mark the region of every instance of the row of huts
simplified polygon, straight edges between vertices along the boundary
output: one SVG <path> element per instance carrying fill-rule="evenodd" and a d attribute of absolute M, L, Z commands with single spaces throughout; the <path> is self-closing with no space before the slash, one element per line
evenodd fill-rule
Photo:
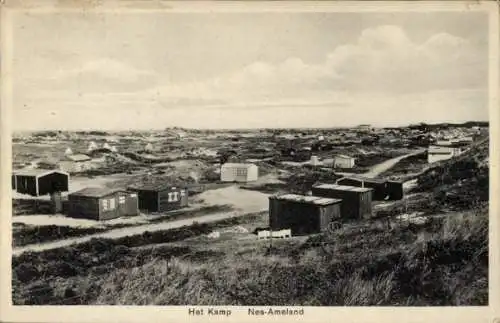
<path fill-rule="evenodd" d="M 118 188 L 117 189 L 97 187 L 90 187 L 68 194 L 68 216 L 78 218 L 83 218 L 97 220 L 106 220 L 126 216 L 134 216 L 139 214 L 139 212 L 152 213 L 158 213 L 170 211 L 188 206 L 188 192 L 187 188 L 181 187 L 177 187 L 164 184 L 148 185 L 141 185 L 131 186 L 124 189 Z"/>
<path fill-rule="evenodd" d="M 106 220 L 124 216 L 131 216 L 136 215 L 140 212 L 151 213 L 158 213 L 170 211 L 188 206 L 188 191 L 187 187 L 174 186 L 163 183 L 143 183 L 145 184 L 132 185 L 125 188 L 87 187 L 68 194 L 67 203 L 67 215 L 71 217 L 99 220 Z M 69 192 L 69 173 L 59 170 L 45 170 L 32 169 L 15 172 L 12 176 L 12 188 L 19 193 L 37 197 L 51 194 L 57 213 L 61 211 L 57 205 L 61 205 L 61 192 Z"/>
<path fill-rule="evenodd" d="M 372 198 L 374 201 L 393 200 L 401 200 L 403 197 L 403 183 L 400 181 L 380 179 L 378 178 L 371 178 L 360 176 L 348 176 L 340 178 L 336 182 L 336 184 L 350 186 L 365 188 L 372 188 Z"/>
<path fill-rule="evenodd" d="M 402 183 L 368 178 L 355 178 L 347 177 L 339 180 L 334 184 L 320 184 L 313 186 L 309 195 L 287 194 L 269 197 L 269 223 L 271 230 L 276 231 L 290 229 L 293 236 L 316 233 L 327 231 L 335 227 L 340 223 L 344 221 L 372 218 L 372 202 L 379 200 L 399 200 L 403 198 L 403 188 Z"/>
<path fill-rule="evenodd" d="M 68 194 L 67 205 L 67 215 L 71 217 L 104 220 L 125 216 L 137 215 L 140 211 L 147 213 L 160 213 L 182 208 L 188 206 L 188 197 L 189 193 L 187 187 L 174 186 L 167 183 L 143 183 L 136 185 L 132 185 L 125 188 L 87 187 Z M 20 193 L 37 197 L 46 195 L 50 195 L 54 206 L 54 213 L 63 212 L 61 192 L 69 192 L 69 172 L 59 169 L 50 170 L 32 169 L 27 169 L 14 172 L 12 176 L 12 189 Z M 255 164 L 245 163 L 227 163 L 221 166 L 221 182 L 251 182 L 258 180 L 258 168 Z"/>
<path fill-rule="evenodd" d="M 363 219 L 370 218 L 372 213 L 372 189 L 332 184 L 319 184 L 312 188 L 312 195 L 307 195 L 287 194 L 269 197 L 269 223 L 270 227 L 273 231 L 290 229 L 293 235 L 302 235 L 323 232 L 329 230 L 333 224 L 346 220 Z"/>

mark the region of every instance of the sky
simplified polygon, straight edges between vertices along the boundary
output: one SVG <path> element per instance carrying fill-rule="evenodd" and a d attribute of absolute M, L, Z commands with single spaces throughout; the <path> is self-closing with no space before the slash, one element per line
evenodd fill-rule
<path fill-rule="evenodd" d="M 207 13 L 88 13 L 16 14 L 13 29 L 13 130 L 58 129 L 62 130 L 87 129 L 122 130 L 129 129 L 160 129 L 173 126 L 192 128 L 334 127 L 367 123 L 375 125 L 399 125 L 417 122 L 456 122 L 488 119 L 488 20 L 486 14 L 477 12 L 391 13 Z"/>

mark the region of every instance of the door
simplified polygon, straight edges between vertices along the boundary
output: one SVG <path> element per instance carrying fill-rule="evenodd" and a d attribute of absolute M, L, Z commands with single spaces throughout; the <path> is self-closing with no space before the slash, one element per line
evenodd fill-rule
<path fill-rule="evenodd" d="M 127 208 L 127 197 L 124 193 L 120 193 L 118 196 L 118 205 L 117 210 L 118 208 L 118 213 L 122 215 L 128 215 Z"/>
<path fill-rule="evenodd" d="M 126 204 L 126 215 L 129 216 L 134 216 L 139 214 L 138 197 L 139 196 L 135 193 L 129 193 L 126 199 L 125 206 Z"/>

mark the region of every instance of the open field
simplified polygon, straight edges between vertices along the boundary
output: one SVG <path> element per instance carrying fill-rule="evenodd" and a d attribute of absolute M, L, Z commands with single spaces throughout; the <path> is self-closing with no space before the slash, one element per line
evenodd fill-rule
<path fill-rule="evenodd" d="M 100 222 L 32 212 L 30 205 L 32 198 L 13 193 L 13 299 L 15 304 L 60 304 L 179 305 L 183 304 L 218 305 L 483 305 L 488 303 L 488 142 L 484 141 L 461 157 L 432 165 L 425 163 L 425 148 L 352 144 L 314 152 L 323 160 L 338 153 L 354 155 L 360 159 L 357 167 L 348 170 L 312 166 L 306 161 L 293 161 L 281 155 L 275 135 L 264 133 L 192 133 L 185 139 L 175 140 L 161 133 L 149 136 L 134 134 L 112 135 L 121 152 L 92 172 L 71 174 L 70 192 L 89 186 L 123 187 L 152 178 L 174 184 L 186 183 L 191 191 L 189 207 L 161 214 L 145 214 Z M 373 202 L 373 219 L 347 222 L 338 230 L 327 233 L 272 240 L 272 247 L 269 241 L 258 240 L 254 230 L 269 227 L 268 195 L 288 192 L 304 194 L 317 182 L 332 183 L 347 173 L 358 173 L 369 177 L 412 179 L 404 184 L 406 196 L 403 200 Z M 47 160 L 54 162 L 63 158 L 65 146 L 84 151 L 88 140 L 104 143 L 111 134 L 85 135 L 88 139 L 22 139 L 35 143 L 14 145 L 15 155 L 14 166 Z M 228 153 L 230 161 L 253 161 L 259 166 L 259 180 L 241 184 L 219 182 L 219 155 Z M 317 136 L 312 132 L 298 139 L 301 146 L 312 146 Z M 147 153 L 141 152 L 146 142 L 153 142 L 156 150 Z"/>
<path fill-rule="evenodd" d="M 18 304 L 70 304 L 167 305 L 194 303 L 208 305 L 222 304 L 245 305 L 275 304 L 280 305 L 308 304 L 313 305 L 453 305 L 472 304 L 479 305 L 487 303 L 487 214 L 464 213 L 449 214 L 446 219 L 428 217 L 424 224 L 413 224 L 408 221 L 391 221 L 391 230 L 377 223 L 350 225 L 332 235 L 276 241 L 270 254 L 268 242 L 259 241 L 250 233 L 229 230 L 218 239 L 209 239 L 207 234 L 217 229 L 216 225 L 203 225 L 156 234 L 152 233 L 115 240 L 105 239 L 62 249 L 55 249 L 36 254 L 26 253 L 14 259 L 14 288 Z M 256 226 L 265 224 L 265 214 L 256 219 L 242 218 L 238 223 L 250 232 Z M 229 229 L 231 224 L 220 224 Z"/>

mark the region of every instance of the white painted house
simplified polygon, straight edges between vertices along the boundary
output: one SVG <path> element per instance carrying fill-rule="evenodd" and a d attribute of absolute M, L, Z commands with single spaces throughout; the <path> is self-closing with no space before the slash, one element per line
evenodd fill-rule
<path fill-rule="evenodd" d="M 428 163 L 434 163 L 439 161 L 444 160 L 450 159 L 461 154 L 463 150 L 459 147 L 447 146 L 441 146 L 435 145 L 433 146 L 429 146 L 428 151 Z"/>
<path fill-rule="evenodd" d="M 355 158 L 349 156 L 343 155 L 336 155 L 334 159 L 334 168 L 353 168 L 355 165 Z"/>
<path fill-rule="evenodd" d="M 254 164 L 248 163 L 226 163 L 221 166 L 221 181 L 226 182 L 250 182 L 258 180 L 258 166 Z"/>

